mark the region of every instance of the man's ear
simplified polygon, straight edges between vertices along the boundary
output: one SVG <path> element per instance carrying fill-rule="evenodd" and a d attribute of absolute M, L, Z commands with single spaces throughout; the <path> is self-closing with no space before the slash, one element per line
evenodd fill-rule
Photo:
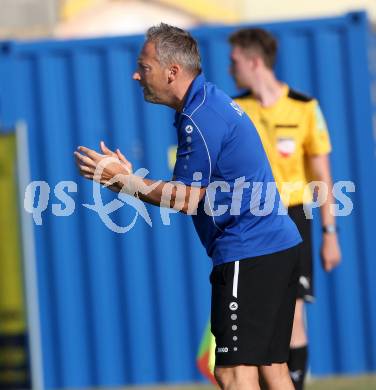
<path fill-rule="evenodd" d="M 169 83 L 175 80 L 177 76 L 181 70 L 180 66 L 176 64 L 174 64 L 170 66 L 169 69 L 168 79 Z"/>
<path fill-rule="evenodd" d="M 252 65 L 253 69 L 255 69 L 263 66 L 264 65 L 264 61 L 261 56 L 255 56 L 253 57 L 252 58 Z"/>

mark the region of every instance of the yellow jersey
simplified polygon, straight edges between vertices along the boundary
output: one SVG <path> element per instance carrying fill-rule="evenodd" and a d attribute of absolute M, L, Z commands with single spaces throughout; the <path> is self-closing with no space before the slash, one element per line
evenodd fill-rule
<path fill-rule="evenodd" d="M 331 146 L 327 126 L 317 100 L 313 99 L 295 91 L 284 85 L 282 95 L 274 105 L 269 107 L 264 107 L 249 93 L 238 97 L 234 99 L 250 117 L 258 131 L 273 171 L 274 176 L 283 201 L 286 206 L 291 206 L 312 202 L 312 194 L 307 185 L 309 178 L 309 173 L 306 161 L 307 156 L 328 154 L 331 150 Z"/>

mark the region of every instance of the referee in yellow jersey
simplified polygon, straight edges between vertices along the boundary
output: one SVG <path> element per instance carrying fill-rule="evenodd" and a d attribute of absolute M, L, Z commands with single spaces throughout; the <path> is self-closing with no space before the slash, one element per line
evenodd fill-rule
<path fill-rule="evenodd" d="M 235 99 L 253 121 L 259 133 L 271 164 L 276 181 L 289 213 L 299 229 L 304 241 L 300 258 L 300 277 L 290 349 L 289 369 L 296 389 L 302 389 L 306 370 L 308 342 L 304 322 L 304 302 L 312 302 L 314 298 L 312 276 L 311 220 L 306 218 L 303 205 L 312 202 L 312 195 L 304 189 L 310 178 L 326 183 L 329 189 L 327 198 L 320 208 L 322 225 L 322 241 L 321 252 L 322 264 L 325 271 L 330 271 L 339 264 L 341 256 L 334 216 L 330 212 L 330 204 L 334 203 L 332 192 L 332 182 L 328 155 L 332 149 L 324 117 L 316 100 L 292 89 L 286 84 L 278 80 L 273 71 L 277 50 L 277 43 L 274 37 L 267 31 L 260 29 L 246 28 L 233 33 L 230 38 L 231 49 L 231 72 L 238 87 L 248 90 L 245 94 Z"/>

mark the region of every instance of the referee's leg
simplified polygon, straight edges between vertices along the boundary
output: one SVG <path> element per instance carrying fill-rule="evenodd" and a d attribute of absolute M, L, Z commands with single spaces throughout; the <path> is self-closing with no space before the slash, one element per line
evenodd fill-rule
<path fill-rule="evenodd" d="M 292 334 L 290 346 L 290 355 L 288 363 L 291 377 L 294 384 L 295 390 L 303 390 L 306 371 L 307 370 L 308 348 L 308 340 L 305 327 L 304 310 L 304 300 L 300 297 L 296 302 Z"/>
<path fill-rule="evenodd" d="M 304 300 L 301 298 L 296 301 L 294 318 L 292 335 L 291 340 L 291 348 L 298 348 L 307 345 L 307 341 L 308 342 L 306 333 L 304 315 Z"/>
<path fill-rule="evenodd" d="M 307 369 L 308 351 L 308 340 L 305 326 L 304 309 L 305 302 L 314 302 L 313 284 L 313 268 L 311 230 L 311 221 L 306 219 L 303 206 L 298 205 L 288 208 L 290 216 L 298 228 L 303 239 L 303 243 L 300 248 L 299 257 L 299 279 L 297 297 L 290 348 L 290 353 L 288 363 L 291 377 L 294 384 L 295 390 L 303 390 L 305 377 Z"/>

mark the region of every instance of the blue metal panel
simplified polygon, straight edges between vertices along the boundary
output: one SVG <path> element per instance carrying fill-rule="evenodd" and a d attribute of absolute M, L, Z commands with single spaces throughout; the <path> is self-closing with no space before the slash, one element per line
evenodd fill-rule
<path fill-rule="evenodd" d="M 147 167 L 151 177 L 168 179 L 167 149 L 177 141 L 172 127 L 173 111 L 145 103 L 138 86 L 130 79 L 143 38 L 138 36 L 75 41 L 7 42 L 0 45 L 0 120 L 8 126 L 23 118 L 28 124 L 32 180 L 44 180 L 51 186 L 48 207 L 42 215 L 44 225 L 35 227 L 38 282 L 45 388 L 104 386 L 165 382 L 174 383 L 199 380 L 200 376 L 195 368 L 195 356 L 200 337 L 208 317 L 210 296 L 208 278 L 210 264 L 196 236 L 189 218 L 172 214 L 170 227 L 163 225 L 159 208 L 148 207 L 153 226 L 149 226 L 139 217 L 133 229 L 125 234 L 113 233 L 101 222 L 97 214 L 81 205 L 94 203 L 92 185 L 79 178 L 71 154 L 80 143 L 96 149 L 103 138 L 111 147 L 120 147 L 134 164 L 134 168 Z M 328 276 L 321 269 L 319 263 L 319 219 L 315 218 L 315 250 L 317 303 L 309 308 L 309 334 L 311 341 L 311 365 L 313 374 L 352 373 L 376 370 L 376 293 L 373 284 L 376 279 L 372 225 L 376 213 L 373 195 L 376 191 L 376 166 L 369 94 L 370 79 L 367 64 L 368 25 L 365 14 L 357 13 L 338 18 L 262 25 L 275 33 L 281 43 L 276 73 L 293 87 L 318 96 L 329 125 L 334 150 L 332 156 L 334 180 L 353 180 L 358 190 L 350 196 L 355 206 L 351 216 L 339 219 L 344 260 L 341 267 Z M 192 31 L 199 41 L 206 75 L 231 95 L 237 92 L 229 72 L 227 35 L 238 26 L 222 28 L 203 28 Z M 63 203 L 54 192 L 55 185 L 62 180 L 72 180 L 78 183 L 77 193 L 70 193 L 76 205 L 74 213 L 66 218 L 52 215 L 52 203 Z M 121 227 L 130 224 L 135 215 L 130 206 L 126 206 L 110 215 Z M 117 198 L 114 194 L 102 190 L 102 198 L 105 203 Z"/>
<path fill-rule="evenodd" d="M 331 337 L 336 348 L 332 353 L 331 360 L 327 366 L 321 359 L 316 368 L 324 373 L 333 371 L 348 372 L 360 372 L 366 367 L 365 356 L 365 341 L 361 327 L 363 322 L 347 320 L 353 318 L 362 318 L 364 310 L 361 297 L 360 273 L 357 256 L 359 241 L 353 242 L 350 247 L 346 244 L 355 234 L 357 210 L 348 218 L 338 218 L 341 231 L 341 242 L 345 256 L 342 266 L 329 277 L 332 281 L 327 290 L 328 314 L 331 321 Z M 357 182 L 357 178 L 353 171 L 354 165 L 350 159 L 344 159 L 343 156 L 351 156 L 351 134 L 353 127 L 347 114 L 349 108 L 354 103 L 350 100 L 348 81 L 349 72 L 346 55 L 342 49 L 343 35 L 337 30 L 322 33 L 316 37 L 315 54 L 318 59 L 318 64 L 316 74 L 317 95 L 324 108 L 331 132 L 334 149 L 332 154 L 333 176 L 334 180 L 349 180 Z M 349 289 L 353 292 L 344 300 L 340 299 Z M 326 275 L 321 274 L 322 282 L 325 283 Z M 330 54 L 331 58 L 329 62 L 324 59 Z M 353 200 L 358 204 L 354 195 Z M 348 338 L 349 333 L 354 336 Z M 329 105 L 331 110 L 327 112 Z"/>
<path fill-rule="evenodd" d="M 368 357 L 372 367 L 376 367 L 376 335 L 374 331 L 376 322 L 376 288 L 373 286 L 376 279 L 376 267 L 375 256 L 371 257 L 370 254 L 374 253 L 375 246 L 372 240 L 372 231 L 368 228 L 366 247 L 362 249 L 368 258 L 364 265 L 364 276 L 369 290 L 371 294 L 365 296 L 365 301 L 368 308 L 366 325 L 367 339 L 370 344 L 368 351 Z M 376 151 L 376 31 L 374 30 L 370 36 L 369 47 L 369 61 L 371 77 L 372 114 L 373 134 L 373 143 L 370 138 L 367 146 L 367 159 L 362 159 L 362 170 L 363 180 L 368 180 L 364 177 L 368 169 L 368 166 L 375 167 Z M 371 218 L 376 215 L 375 205 L 373 203 L 369 212 L 365 209 L 362 209 L 363 213 L 362 215 L 363 235 L 365 232 L 365 228 L 372 226 Z M 367 188 L 362 193 L 370 198 L 372 193 L 368 192 L 367 184 L 362 186 Z M 360 106 L 358 109 L 358 115 L 361 115 Z M 361 145 L 359 145 L 359 154 L 361 151 Z"/>

